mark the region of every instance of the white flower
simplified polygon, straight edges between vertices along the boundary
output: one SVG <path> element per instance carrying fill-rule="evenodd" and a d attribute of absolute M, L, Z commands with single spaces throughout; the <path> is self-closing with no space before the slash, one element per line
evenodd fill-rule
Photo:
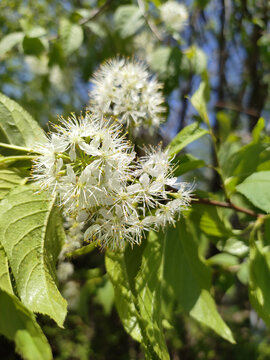
<path fill-rule="evenodd" d="M 186 24 L 188 19 L 188 12 L 186 6 L 183 4 L 179 4 L 177 1 L 171 0 L 166 2 L 160 6 L 160 12 L 161 18 L 165 24 L 168 28 L 178 32 L 181 31 Z"/>
<path fill-rule="evenodd" d="M 59 126 L 55 126 L 56 132 L 50 135 L 46 144 L 39 147 L 40 156 L 35 160 L 32 173 L 39 187 L 57 195 L 59 204 L 63 207 L 67 221 L 65 225 L 68 229 L 66 243 L 60 255 L 62 260 L 65 253 L 72 251 L 81 246 L 84 241 L 94 242 L 104 248 L 108 247 L 114 249 L 123 248 L 127 242 L 134 244 L 140 244 L 144 232 L 151 229 L 164 228 L 168 223 L 172 225 L 183 209 L 189 206 L 191 189 L 184 183 L 178 183 L 174 175 L 168 151 L 162 150 L 160 145 L 157 149 L 152 147 L 145 150 L 145 156 L 137 159 L 130 144 L 121 135 L 119 125 L 103 119 L 96 120 L 88 112 L 85 117 L 76 118 L 74 114 L 67 120 L 61 118 Z"/>
<path fill-rule="evenodd" d="M 153 131 L 158 128 L 160 124 L 163 120 L 162 115 L 166 109 L 163 107 L 164 99 L 161 92 L 161 84 L 158 83 L 155 77 L 151 76 L 144 64 L 138 61 L 132 61 L 125 59 L 115 59 L 107 62 L 102 65 L 91 80 L 93 84 L 93 89 L 89 92 L 90 102 L 90 110 L 99 116 L 103 115 L 114 116 L 121 123 L 126 125 L 134 134 L 138 133 L 139 128 L 143 127 L 149 131 Z"/>

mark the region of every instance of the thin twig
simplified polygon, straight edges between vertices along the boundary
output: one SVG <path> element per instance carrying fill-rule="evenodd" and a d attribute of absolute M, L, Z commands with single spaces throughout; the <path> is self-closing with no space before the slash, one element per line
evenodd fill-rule
<path fill-rule="evenodd" d="M 144 4 L 142 0 L 137 0 L 138 6 L 142 12 L 146 22 L 150 29 L 158 40 L 161 42 L 163 42 L 163 38 L 155 24 L 149 18 L 146 13 Z"/>
<path fill-rule="evenodd" d="M 102 14 L 107 7 L 114 1 L 112 0 L 107 0 L 102 6 L 94 10 L 89 17 L 82 19 L 79 22 L 80 25 L 83 25 L 90 21 L 95 19 L 96 18 L 101 14 Z"/>
<path fill-rule="evenodd" d="M 192 203 L 197 203 L 211 205 L 226 208 L 232 209 L 238 212 L 241 212 L 251 216 L 255 218 L 260 218 L 265 216 L 265 214 L 259 213 L 257 213 L 252 210 L 238 206 L 233 203 L 229 202 L 222 202 L 217 200 L 213 200 L 205 198 L 194 198 L 193 196 Z"/>

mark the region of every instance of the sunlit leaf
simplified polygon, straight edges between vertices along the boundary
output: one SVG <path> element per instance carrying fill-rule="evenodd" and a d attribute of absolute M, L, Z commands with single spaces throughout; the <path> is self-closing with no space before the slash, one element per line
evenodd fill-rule
<path fill-rule="evenodd" d="M 62 327 L 66 314 L 66 302 L 62 297 L 58 290 L 56 285 L 55 264 L 65 236 L 58 210 L 54 205 L 55 199 L 45 193 L 40 194 L 36 194 L 34 189 L 28 186 L 17 187 L 17 188 L 10 192 L 0 204 L 0 241 L 5 251 L 13 274 L 15 279 L 17 291 L 24 305 L 32 311 L 48 315 L 55 320 L 58 325 Z"/>
<path fill-rule="evenodd" d="M 125 5 L 118 7 L 115 13 L 114 17 L 116 28 L 119 29 L 120 33 L 123 38 L 133 35 L 143 26 L 144 22 L 144 20 L 142 12 L 136 5 Z"/>
<path fill-rule="evenodd" d="M 192 124 L 187 126 L 176 135 L 168 145 L 167 148 L 169 149 L 169 153 L 172 157 L 173 156 L 179 152 L 188 145 L 194 141 L 205 135 L 209 133 L 208 130 L 202 128 L 195 122 Z"/>
<path fill-rule="evenodd" d="M 24 36 L 24 33 L 22 32 L 13 32 L 15 33 L 11 33 L 3 37 L 0 42 L 0 57 L 2 57 L 6 52 L 10 51 L 13 47 L 21 42 Z"/>
<path fill-rule="evenodd" d="M 0 93 L 0 141 L 6 143 L 28 148 L 31 149 L 34 143 L 38 141 L 42 141 L 45 137 L 43 130 L 41 128 L 36 121 L 32 118 L 30 114 L 26 111 L 17 103 L 4 95 Z"/>
<path fill-rule="evenodd" d="M 70 55 L 80 47 L 83 41 L 84 36 L 82 27 L 79 25 L 71 22 L 67 19 L 63 17 L 60 21 L 59 34 L 61 39 L 63 50 L 66 55 Z"/>
<path fill-rule="evenodd" d="M 0 169 L 0 200 L 4 198 L 4 197 L 13 187 L 24 184 L 25 183 L 27 179 L 26 178 L 22 178 L 15 169 Z"/>
<path fill-rule="evenodd" d="M 247 178 L 240 184 L 236 187 L 237 191 L 244 195 L 257 207 L 263 210 L 268 213 L 270 212 L 270 171 L 262 171 L 253 174 Z"/>
<path fill-rule="evenodd" d="M 26 360 L 52 360 L 53 358 L 49 344 L 45 336 L 36 321 L 33 313 L 32 313 L 21 303 L 17 297 L 3 290 L 0 285 L 0 306 L 2 310 L 0 318 L 0 333 L 2 334 L 10 340 L 14 341 L 16 346 L 16 351 Z"/>

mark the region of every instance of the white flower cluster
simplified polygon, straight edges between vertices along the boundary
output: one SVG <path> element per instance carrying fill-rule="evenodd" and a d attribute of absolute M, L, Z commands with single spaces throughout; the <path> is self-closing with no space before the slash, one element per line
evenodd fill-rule
<path fill-rule="evenodd" d="M 191 191 L 185 183 L 178 183 L 176 178 L 172 177 L 172 169 L 167 150 L 149 148 L 144 157 L 137 159 L 132 147 L 121 134 L 121 126 L 115 122 L 94 119 L 89 112 L 83 117 L 76 118 L 74 114 L 67 120 L 61 118 L 59 125 L 55 127 L 56 131 L 47 138 L 47 143 L 41 145 L 36 149 L 40 153 L 33 166 L 32 176 L 41 189 L 46 189 L 51 193 L 56 193 L 60 203 L 63 207 L 66 214 L 80 223 L 84 231 L 84 241 L 94 241 L 102 247 L 121 248 L 128 242 L 132 243 L 141 243 L 142 233 L 146 230 L 157 229 L 175 221 L 175 217 L 189 204 Z M 175 191 L 172 187 L 180 189 Z"/>
<path fill-rule="evenodd" d="M 161 90 L 162 86 L 147 70 L 146 66 L 142 63 L 138 61 L 130 61 L 126 59 L 116 59 L 105 62 L 94 75 L 92 80 L 93 88 L 89 93 L 91 111 L 99 117 L 103 115 L 108 116 L 114 116 L 120 123 L 124 124 L 134 135 L 138 135 L 140 130 L 143 128 L 152 133 L 157 130 L 161 122 L 164 120 L 162 115 L 166 109 L 163 107 L 164 99 Z"/>
<path fill-rule="evenodd" d="M 163 5 L 160 6 L 160 12 L 161 18 L 167 27 L 168 28 L 178 32 L 182 30 L 186 24 L 188 19 L 188 12 L 186 6 L 183 4 L 178 3 L 177 1 L 171 0 L 170 1 L 166 1 Z"/>

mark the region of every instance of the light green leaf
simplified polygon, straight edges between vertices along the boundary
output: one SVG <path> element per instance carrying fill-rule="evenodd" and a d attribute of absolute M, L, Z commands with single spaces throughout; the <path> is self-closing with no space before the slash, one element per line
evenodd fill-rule
<path fill-rule="evenodd" d="M 144 24 L 144 20 L 142 11 L 135 5 L 124 5 L 117 8 L 114 18 L 116 27 L 120 32 L 121 36 L 124 38 L 134 35 Z"/>
<path fill-rule="evenodd" d="M 190 100 L 192 104 L 197 111 L 204 122 L 209 125 L 209 119 L 207 111 L 208 91 L 208 85 L 206 81 L 202 81 L 199 87 L 193 95 Z"/>
<path fill-rule="evenodd" d="M 0 244 L 0 288 L 11 294 L 13 294 L 13 291 L 10 277 L 8 261 L 6 254 L 2 246 Z"/>
<path fill-rule="evenodd" d="M 62 45 L 64 52 L 67 56 L 71 54 L 78 49 L 82 45 L 84 36 L 82 27 L 79 25 L 71 22 L 67 19 L 63 17 L 60 21 L 59 34 L 61 38 L 62 42 Z"/>
<path fill-rule="evenodd" d="M 0 333 L 7 337 L 10 340 L 15 342 L 17 352 L 26 360 L 51 360 L 53 359 L 50 347 L 47 340 L 35 319 L 34 315 L 20 302 L 18 298 L 13 295 L 6 292 L 2 289 L 0 289 L 0 307 L 2 310 L 0 320 Z"/>
<path fill-rule="evenodd" d="M 228 238 L 226 242 L 224 248 L 223 246 L 223 251 L 236 256 L 241 257 L 245 256 L 248 252 L 249 250 L 249 246 L 247 246 L 244 242 L 234 238 Z"/>
<path fill-rule="evenodd" d="M 164 238 L 163 233 L 157 234 L 151 231 L 148 236 L 148 242 L 143 252 L 140 266 L 134 278 L 135 273 L 130 272 L 130 276 L 133 281 L 133 285 L 136 291 L 139 311 L 146 329 L 141 332 L 144 336 L 145 347 L 149 353 L 150 359 L 155 359 L 157 354 L 159 359 L 165 360 L 170 359 L 162 330 L 161 296 L 161 284 L 163 280 L 163 269 L 164 243 Z M 129 265 L 132 263 L 134 255 L 133 250 L 129 248 L 129 251 L 126 252 L 126 258 L 127 268 L 129 272 Z M 145 331 L 146 337 L 144 334 Z"/>
<path fill-rule="evenodd" d="M 24 36 L 24 33 L 22 32 L 14 32 L 3 37 L 0 42 L 0 57 L 2 57 L 6 52 L 10 51 L 13 47 L 21 42 Z"/>
<path fill-rule="evenodd" d="M 270 272 L 270 255 L 269 248 L 262 248 L 259 243 L 253 243 L 250 248 L 250 256 L 249 279 L 249 288 L 250 302 L 261 318 L 265 321 L 268 326 L 270 326 L 270 290 L 269 286 Z"/>
<path fill-rule="evenodd" d="M 226 268 L 229 267 L 234 266 L 239 264 L 238 258 L 235 256 L 230 254 L 224 253 L 219 253 L 207 259 L 207 264 L 210 265 L 216 265 L 221 266 Z"/>
<path fill-rule="evenodd" d="M 193 238 L 185 220 L 181 219 L 177 224 L 175 229 L 171 228 L 167 231 L 164 264 L 164 277 L 168 286 L 172 288 L 175 296 L 182 309 L 198 321 L 210 328 L 229 342 L 234 343 L 233 335 L 228 327 L 224 322 L 217 311 L 215 303 L 210 294 L 211 278 L 210 270 L 200 257 L 198 251 L 198 246 Z"/>
<path fill-rule="evenodd" d="M 259 142 L 261 133 L 265 126 L 265 123 L 264 118 L 260 117 L 257 122 L 257 123 L 252 131 L 253 140 L 255 143 Z"/>
<path fill-rule="evenodd" d="M 6 143 L 28 148 L 31 149 L 34 143 L 43 141 L 45 139 L 45 135 L 43 131 L 36 121 L 32 118 L 30 114 L 22 108 L 19 104 L 0 93 L 0 141 Z"/>
<path fill-rule="evenodd" d="M 28 186 L 21 186 L 10 192 L 0 204 L 0 242 L 4 248 L 13 274 L 15 279 L 17 292 L 25 306 L 27 306 L 31 311 L 46 314 L 56 321 L 59 326 L 62 326 L 66 315 L 66 302 L 62 297 L 58 290 L 56 285 L 55 264 L 65 236 L 58 210 L 54 205 L 55 198 L 44 193 L 38 195 L 33 188 Z"/>
<path fill-rule="evenodd" d="M 205 289 L 202 289 L 199 298 L 192 309 L 190 313 L 192 317 L 201 323 L 207 326 L 213 330 L 219 335 L 231 343 L 235 345 L 235 341 L 231 331 L 219 314 L 217 310 L 215 302 L 209 291 Z"/>
<path fill-rule="evenodd" d="M 237 191 L 246 196 L 252 203 L 252 204 L 268 213 L 270 212 L 270 171 L 262 171 L 253 174 L 247 178 L 240 184 L 236 187 Z"/>
<path fill-rule="evenodd" d="M 136 340 L 140 342 L 142 341 L 142 335 L 140 327 L 137 318 L 139 315 L 137 312 L 134 302 L 134 298 L 131 290 L 129 282 L 130 280 L 127 273 L 125 259 L 123 254 L 115 252 L 111 252 L 107 251 L 106 254 L 106 260 L 105 260 L 107 272 L 114 287 L 115 299 L 116 307 L 121 320 L 124 327 L 128 334 L 129 334 Z"/>
<path fill-rule="evenodd" d="M 115 289 L 115 299 L 118 311 L 126 330 L 137 340 L 141 342 L 144 348 L 146 359 L 169 359 L 166 344 L 162 333 L 161 316 L 161 288 L 163 261 L 163 237 L 150 232 L 147 242 L 140 246 L 132 249 L 129 246 L 124 253 L 113 253 L 107 252 L 106 259 L 106 264 L 107 270 Z"/>
<path fill-rule="evenodd" d="M 199 74 L 203 73 L 203 71 L 205 71 L 207 67 L 207 57 L 204 51 L 198 47 L 193 45 L 192 46 L 185 50 L 184 55 L 182 66 L 185 69 L 196 73 Z"/>
<path fill-rule="evenodd" d="M 150 62 L 151 67 L 153 71 L 157 72 L 162 78 L 166 77 L 170 74 L 174 74 L 174 70 L 172 65 L 170 64 L 170 60 L 172 53 L 172 49 L 169 47 L 161 46 L 156 49 L 151 53 Z"/>
<path fill-rule="evenodd" d="M 26 178 L 22 178 L 15 169 L 0 169 L 0 200 L 4 198 L 4 197 L 10 190 L 16 186 L 21 185 L 23 185 L 27 180 Z"/>
<path fill-rule="evenodd" d="M 205 135 L 209 133 L 208 130 L 202 128 L 195 122 L 192 124 L 187 126 L 176 135 L 168 145 L 167 147 L 169 150 L 169 154 L 172 156 L 176 155 L 179 152 L 185 147 L 194 141 Z"/>

